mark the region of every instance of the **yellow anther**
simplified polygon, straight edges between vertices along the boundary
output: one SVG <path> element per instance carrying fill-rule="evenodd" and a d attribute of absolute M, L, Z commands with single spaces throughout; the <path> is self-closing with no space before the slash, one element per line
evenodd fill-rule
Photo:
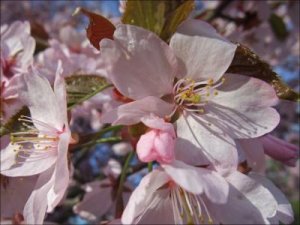
<path fill-rule="evenodd" d="M 223 77 L 221 80 L 223 84 L 225 82 L 226 78 Z"/>
<path fill-rule="evenodd" d="M 202 108 L 200 109 L 199 110 L 200 113 L 204 113 L 204 109 Z"/>
<path fill-rule="evenodd" d="M 208 98 L 210 95 L 209 91 L 206 95 Z"/>
<path fill-rule="evenodd" d="M 213 220 L 210 218 L 209 217 L 208 224 L 213 224 Z"/>
<path fill-rule="evenodd" d="M 208 81 L 208 85 L 213 85 L 214 82 L 213 79 L 209 79 Z"/>
<path fill-rule="evenodd" d="M 218 95 L 218 91 L 215 91 L 214 94 L 216 97 Z"/>

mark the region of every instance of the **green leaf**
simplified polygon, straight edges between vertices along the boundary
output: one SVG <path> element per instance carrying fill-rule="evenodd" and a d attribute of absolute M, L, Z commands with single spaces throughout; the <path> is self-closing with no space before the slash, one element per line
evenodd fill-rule
<path fill-rule="evenodd" d="M 30 115 L 29 109 L 28 108 L 24 106 L 23 108 L 8 120 L 5 124 L 1 124 L 0 133 L 0 137 L 1 137 L 10 133 L 15 132 L 17 132 L 28 129 L 19 121 L 20 116 L 23 115 L 27 116 Z"/>
<path fill-rule="evenodd" d="M 67 95 L 67 99 L 68 109 L 70 109 L 86 100 L 90 98 L 109 87 L 113 86 L 107 82 L 105 78 L 95 75 L 74 75 L 69 77 L 65 78 L 66 82 Z"/>
<path fill-rule="evenodd" d="M 194 7 L 194 0 L 184 1 L 180 0 L 174 1 L 163 0 L 159 1 L 132 0 L 126 2 L 126 8 L 122 20 L 123 23 L 130 24 L 142 27 L 151 31 L 155 33 L 161 37 L 166 41 L 168 41 L 170 37 L 176 30 L 178 25 L 185 19 L 186 19 Z"/>
<path fill-rule="evenodd" d="M 167 16 L 166 21 L 164 25 L 163 29 L 160 35 L 160 37 L 164 40 L 169 41 L 170 38 L 176 30 L 179 25 L 187 18 L 190 13 L 194 8 L 195 7 L 194 2 L 195 1 L 185 1 L 185 2 L 175 9 L 170 15 L 171 16 Z"/>
<path fill-rule="evenodd" d="M 300 97 L 299 93 L 296 92 L 286 84 L 282 80 L 277 73 L 274 72 L 268 64 L 261 59 L 252 51 L 247 47 L 240 44 L 239 43 L 233 60 L 227 72 L 232 73 L 237 73 L 257 78 L 262 80 L 272 85 L 276 92 L 278 97 L 281 99 L 293 101 L 299 101 Z"/>
<path fill-rule="evenodd" d="M 289 33 L 283 20 L 283 18 L 273 13 L 269 18 L 269 22 L 271 26 L 272 30 L 277 38 L 282 41 L 283 41 L 288 37 Z"/>

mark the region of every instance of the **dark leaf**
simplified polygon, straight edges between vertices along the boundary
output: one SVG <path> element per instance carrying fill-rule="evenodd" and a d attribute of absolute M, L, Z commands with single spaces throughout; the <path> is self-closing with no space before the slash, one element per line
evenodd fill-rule
<path fill-rule="evenodd" d="M 74 13 L 73 15 L 80 13 L 82 13 L 88 17 L 90 21 L 86 31 L 87 32 L 87 36 L 90 42 L 95 48 L 99 50 L 100 48 L 99 44 L 102 39 L 105 38 L 113 39 L 113 34 L 115 30 L 115 27 L 109 20 L 102 16 L 98 14 L 94 13 L 82 8 L 77 8 Z"/>
<path fill-rule="evenodd" d="M 260 79 L 272 85 L 276 92 L 278 97 L 281 99 L 293 101 L 299 101 L 300 97 L 299 98 L 299 93 L 296 92 L 286 84 L 282 80 L 277 73 L 275 73 L 267 63 L 262 60 L 253 52 L 247 47 L 240 44 L 239 43 L 236 51 L 235 56 L 230 67 L 227 72 L 233 73 L 237 73 L 242 74 Z"/>
<path fill-rule="evenodd" d="M 269 22 L 271 26 L 272 30 L 277 38 L 282 41 L 283 41 L 287 38 L 289 34 L 287 30 L 286 26 L 283 20 L 283 18 L 273 13 L 270 17 L 269 20 Z"/>
<path fill-rule="evenodd" d="M 1 137 L 8 134 L 12 132 L 16 132 L 28 129 L 19 121 L 19 118 L 23 115 L 28 116 L 30 113 L 28 108 L 24 106 L 21 110 L 9 119 L 5 124 L 1 125 L 0 132 L 0 137 Z"/>

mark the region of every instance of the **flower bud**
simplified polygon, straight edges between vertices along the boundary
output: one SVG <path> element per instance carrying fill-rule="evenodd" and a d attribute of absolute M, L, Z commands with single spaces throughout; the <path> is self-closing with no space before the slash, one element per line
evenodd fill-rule
<path fill-rule="evenodd" d="M 147 118 L 143 118 L 143 123 L 152 129 L 147 132 L 141 136 L 137 144 L 137 154 L 140 160 L 144 162 L 150 162 L 155 160 L 161 163 L 171 163 L 174 159 L 174 154 L 175 138 L 176 138 L 174 129 L 172 124 L 164 122 L 164 120 L 157 117 L 152 117 Z"/>

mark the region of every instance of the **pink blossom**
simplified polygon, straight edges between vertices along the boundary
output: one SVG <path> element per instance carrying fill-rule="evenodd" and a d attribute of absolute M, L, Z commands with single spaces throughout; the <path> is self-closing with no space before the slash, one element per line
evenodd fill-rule
<path fill-rule="evenodd" d="M 299 148 L 296 146 L 278 138 L 272 135 L 267 135 L 262 137 L 261 136 L 260 140 L 263 146 L 264 152 L 268 155 L 276 160 L 280 161 L 285 164 L 289 166 L 295 166 L 297 161 L 299 157 Z"/>
<path fill-rule="evenodd" d="M 1 25 L 1 84 L 1 119 L 5 122 L 20 109 L 23 104 L 19 98 L 19 92 L 23 90 L 24 88 L 23 80 L 22 75 L 27 72 L 28 68 L 32 63 L 33 59 L 33 55 L 35 48 L 35 40 L 30 35 L 30 26 L 29 22 L 17 21 L 10 25 Z"/>
<path fill-rule="evenodd" d="M 164 122 L 164 120 L 154 116 L 146 117 L 141 119 L 144 124 L 150 128 L 150 130 L 141 136 L 137 144 L 137 154 L 140 160 L 144 162 L 150 162 L 156 160 L 161 163 L 171 163 L 174 159 L 174 151 L 175 141 L 176 135 L 172 124 Z"/>
<path fill-rule="evenodd" d="M 86 193 L 82 201 L 74 206 L 73 210 L 82 217 L 92 222 L 98 221 L 104 215 L 108 213 L 115 214 L 115 199 L 113 198 L 117 183 L 116 180 L 119 175 L 120 175 L 121 171 L 121 166 L 119 162 L 115 160 L 111 159 L 108 164 L 104 169 L 104 173 L 109 177 L 101 181 L 96 181 L 89 183 L 84 186 Z M 131 192 L 132 187 L 126 181 L 124 188 L 123 196 L 125 203 L 127 203 Z"/>
<path fill-rule="evenodd" d="M 70 49 L 67 45 L 59 42 L 58 40 L 53 39 L 49 41 L 50 47 L 44 51 L 38 54 L 37 59 L 37 65 L 44 70 L 48 80 L 49 80 L 52 84 L 54 80 L 54 76 L 58 60 L 62 60 L 62 65 L 63 71 L 62 76 L 65 77 L 77 74 L 89 74 L 100 75 L 104 74 L 103 66 L 102 65 L 102 61 L 98 59 L 82 53 L 76 53 Z"/>
<path fill-rule="evenodd" d="M 132 194 L 122 216 L 122 223 L 125 224 L 229 224 L 269 224 L 271 220 L 273 224 L 277 224 L 281 221 L 287 223 L 291 223 L 293 218 L 293 212 L 290 205 L 287 200 L 283 195 L 271 182 L 260 176 L 254 174 L 247 176 L 238 172 L 231 173 L 223 177 L 214 171 L 204 168 L 198 168 L 187 165 L 179 161 L 174 161 L 171 165 L 166 165 L 161 169 L 155 170 L 143 178 L 140 184 Z"/>
<path fill-rule="evenodd" d="M 295 166 L 297 161 L 299 157 L 299 148 L 296 146 L 289 143 L 285 141 L 275 137 L 269 134 L 259 138 L 252 139 L 236 140 L 237 145 L 239 152 L 239 161 L 242 162 L 246 160 L 249 166 L 253 171 L 258 172 L 264 174 L 265 172 L 265 153 L 271 157 L 276 160 L 280 161 L 288 166 Z"/>
<path fill-rule="evenodd" d="M 234 139 L 247 139 L 261 136 L 273 130 L 279 122 L 279 116 L 275 109 L 271 108 L 278 100 L 274 89 L 266 83 L 257 79 L 235 74 L 224 74 L 230 65 L 235 53 L 236 46 L 223 38 L 209 25 L 197 20 L 187 20 L 179 26 L 178 30 L 172 37 L 168 45 L 151 32 L 135 26 L 127 25 L 118 25 L 114 34 L 114 40 L 103 39 L 100 44 L 101 54 L 107 70 L 107 75 L 119 91 L 125 96 L 135 101 L 123 105 L 103 116 L 103 122 L 128 125 L 140 122 L 142 117 L 151 113 L 162 118 L 171 118 L 176 112 L 180 115 L 176 123 L 177 127 L 178 145 L 182 150 L 188 140 L 191 144 L 190 148 L 197 152 L 202 151 L 223 170 L 235 164 L 232 160 L 232 155 L 237 154 Z M 144 65 L 139 68 L 135 65 Z"/>
<path fill-rule="evenodd" d="M 11 134 L 11 141 L 7 147 L 1 150 L 1 174 L 14 177 L 38 175 L 35 187 L 25 205 L 23 213 L 26 223 L 33 224 L 41 224 L 44 218 L 46 210 L 49 212 L 57 205 L 62 198 L 69 182 L 69 174 L 67 154 L 71 136 L 68 124 L 66 102 L 66 93 L 64 81 L 61 77 L 61 65 L 59 64 L 56 74 L 56 78 L 53 91 L 47 79 L 38 75 L 33 72 L 30 74 L 25 74 L 26 90 L 23 94 L 24 100 L 30 111 L 31 117 L 23 116 L 19 120 L 26 124 L 28 130 Z"/>

